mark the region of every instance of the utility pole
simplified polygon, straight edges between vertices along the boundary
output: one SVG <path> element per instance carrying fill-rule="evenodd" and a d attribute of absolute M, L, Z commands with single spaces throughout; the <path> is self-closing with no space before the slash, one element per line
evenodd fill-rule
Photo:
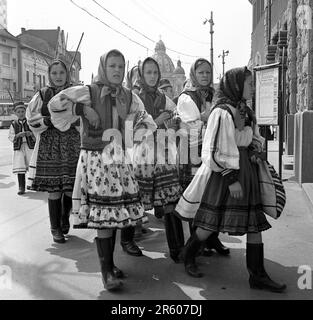
<path fill-rule="evenodd" d="M 213 42 L 213 36 L 214 32 L 213 28 L 214 24 L 213 17 L 213 11 L 211 11 L 211 16 L 210 20 L 206 19 L 205 20 L 203 23 L 203 24 L 210 23 L 210 27 L 211 43 L 210 56 L 210 60 L 212 67 L 212 79 L 214 79 L 213 76 L 214 57 Z"/>
<path fill-rule="evenodd" d="M 218 56 L 219 58 L 222 57 L 223 71 L 223 76 L 224 78 L 225 70 L 225 57 L 229 54 L 229 50 L 225 51 L 224 49 L 222 54 Z"/>

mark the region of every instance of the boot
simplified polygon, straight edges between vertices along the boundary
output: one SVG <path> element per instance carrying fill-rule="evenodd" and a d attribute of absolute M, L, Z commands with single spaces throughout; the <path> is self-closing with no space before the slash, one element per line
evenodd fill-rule
<path fill-rule="evenodd" d="M 62 231 L 64 235 L 68 234 L 70 227 L 70 220 L 69 222 L 71 207 L 72 209 L 72 198 L 67 196 L 65 193 L 64 193 L 62 197 L 62 214 L 61 221 Z"/>
<path fill-rule="evenodd" d="M 108 290 L 115 290 L 120 289 L 122 285 L 121 281 L 117 279 L 113 272 L 113 258 L 112 260 L 113 255 L 112 238 L 95 238 L 97 247 L 97 250 L 100 262 L 102 276 L 102 280 L 105 288 Z"/>
<path fill-rule="evenodd" d="M 142 256 L 142 252 L 135 242 L 134 240 L 134 236 L 135 228 L 132 226 L 129 227 L 121 229 L 121 245 L 124 251 L 128 253 L 129 255 L 138 256 Z"/>
<path fill-rule="evenodd" d="M 170 256 L 175 263 L 177 263 L 181 262 L 180 257 L 179 259 L 180 253 L 184 245 L 184 236 L 182 224 L 181 220 L 173 214 L 169 213 L 164 215 L 164 219 L 166 235 L 168 245 L 170 253 Z"/>
<path fill-rule="evenodd" d="M 186 273 L 193 277 L 199 278 L 203 276 L 203 274 L 198 271 L 198 268 L 195 262 L 195 258 L 203 242 L 200 241 L 196 233 L 197 232 L 194 232 L 187 242 L 185 246 L 182 251 L 181 256 L 184 260 L 185 269 Z"/>
<path fill-rule="evenodd" d="M 117 229 L 113 230 L 113 234 L 111 240 L 112 238 L 112 255 L 113 267 L 112 271 L 113 269 L 113 274 L 114 274 L 116 278 L 120 279 L 125 277 L 124 273 L 119 268 L 115 266 L 113 256 L 115 247 L 116 237 L 116 233 Z"/>
<path fill-rule="evenodd" d="M 61 203 L 61 199 L 54 200 L 48 199 L 49 214 L 51 230 L 54 242 L 59 243 L 64 243 L 65 239 L 61 229 L 61 212 L 62 208 Z"/>
<path fill-rule="evenodd" d="M 230 254 L 230 252 L 229 248 L 225 247 L 219 239 L 218 237 L 219 233 L 218 232 L 214 232 L 206 241 L 206 245 L 205 246 L 208 250 L 213 249 L 221 255 L 223 255 L 225 256 Z"/>
<path fill-rule="evenodd" d="M 257 244 L 247 243 L 246 258 L 247 268 L 250 275 L 249 280 L 250 288 L 255 289 L 262 289 L 274 292 L 280 293 L 286 290 L 286 285 L 277 283 L 270 279 L 264 268 L 264 252 L 263 243 Z"/>
<path fill-rule="evenodd" d="M 20 195 L 25 194 L 25 174 L 18 174 L 18 178 L 19 190 L 17 194 Z"/>

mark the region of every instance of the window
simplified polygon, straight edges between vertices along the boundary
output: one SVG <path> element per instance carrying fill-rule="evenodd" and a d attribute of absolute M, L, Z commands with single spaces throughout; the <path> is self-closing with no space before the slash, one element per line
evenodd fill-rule
<path fill-rule="evenodd" d="M 11 89 L 10 86 L 10 80 L 8 79 L 2 79 L 3 89 L 7 89 L 10 90 Z"/>
<path fill-rule="evenodd" d="M 26 71 L 26 82 L 29 83 L 29 71 Z"/>
<path fill-rule="evenodd" d="M 45 87 L 46 86 L 45 75 L 43 75 L 43 87 Z"/>
<path fill-rule="evenodd" d="M 13 68 L 16 68 L 17 64 L 16 58 L 13 58 L 12 60 L 13 64 Z"/>
<path fill-rule="evenodd" d="M 39 81 L 39 88 L 43 87 L 42 86 L 42 79 L 41 75 L 38 75 Z"/>
<path fill-rule="evenodd" d="M 13 82 L 13 91 L 16 92 L 17 92 L 17 87 L 16 82 Z"/>
<path fill-rule="evenodd" d="M 2 64 L 8 66 L 10 66 L 10 54 L 5 52 L 3 52 L 2 55 Z"/>

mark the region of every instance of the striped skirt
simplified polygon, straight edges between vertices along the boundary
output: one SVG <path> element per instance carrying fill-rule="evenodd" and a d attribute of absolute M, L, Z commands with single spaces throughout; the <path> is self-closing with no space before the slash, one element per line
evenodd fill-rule
<path fill-rule="evenodd" d="M 194 219 L 194 226 L 200 227 L 204 229 L 216 232 L 224 232 L 233 235 L 242 235 L 248 233 L 253 233 L 265 231 L 271 227 L 262 210 L 257 173 L 257 169 L 256 165 L 250 162 L 248 155 L 248 150 L 245 148 L 239 148 L 240 156 L 240 170 L 238 180 L 243 188 L 243 199 L 239 200 L 235 199 L 230 196 L 229 188 L 225 180 L 219 172 L 212 172 L 204 191 L 200 206 Z"/>
<path fill-rule="evenodd" d="M 73 191 L 77 164 L 80 150 L 80 133 L 73 127 L 63 133 L 57 129 L 53 127 L 49 128 L 40 135 L 36 137 L 36 143 L 30 164 L 29 174 L 27 184 L 27 189 L 36 191 L 57 192 L 69 192 Z"/>

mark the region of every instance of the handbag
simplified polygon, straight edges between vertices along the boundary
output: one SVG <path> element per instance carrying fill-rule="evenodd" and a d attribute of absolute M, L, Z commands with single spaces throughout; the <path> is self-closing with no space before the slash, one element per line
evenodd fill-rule
<path fill-rule="evenodd" d="M 259 186 L 262 206 L 263 208 L 263 212 L 268 215 L 275 219 L 279 218 L 284 208 L 286 201 L 286 195 L 284 187 L 281 179 L 275 170 L 273 166 L 266 161 L 259 161 L 258 164 L 258 172 Z"/>

